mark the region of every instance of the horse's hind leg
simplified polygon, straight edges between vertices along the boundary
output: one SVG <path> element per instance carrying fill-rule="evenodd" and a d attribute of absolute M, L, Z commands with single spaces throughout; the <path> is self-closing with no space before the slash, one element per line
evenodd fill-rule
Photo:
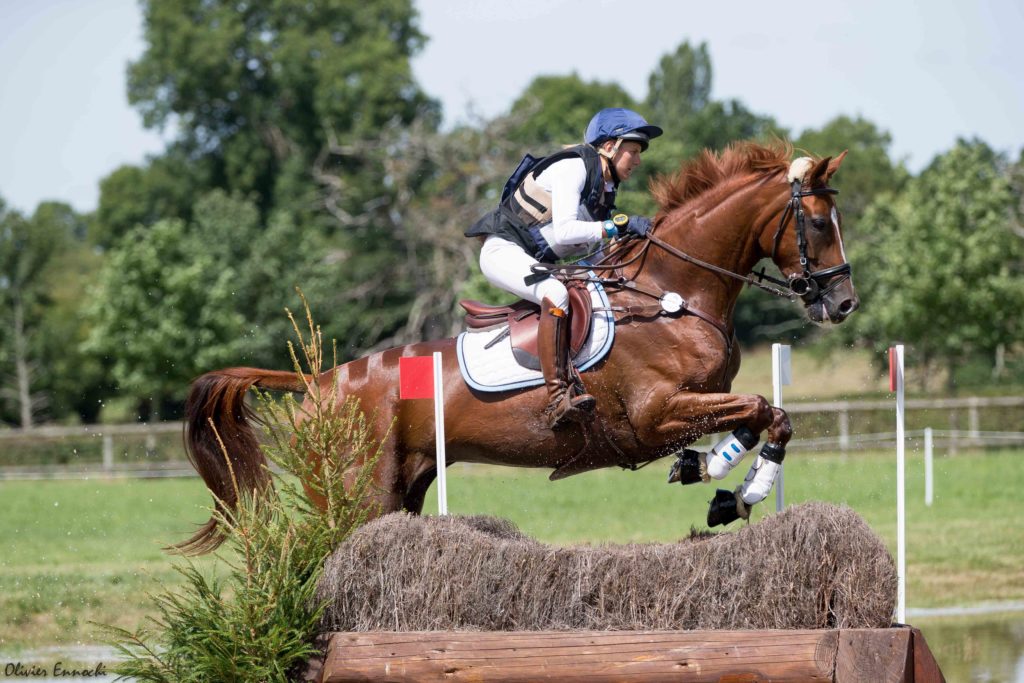
<path fill-rule="evenodd" d="M 426 494 L 437 473 L 437 469 L 434 460 L 425 458 L 419 456 L 417 464 L 410 479 L 403 501 L 403 509 L 414 514 L 421 514 L 424 504 Z"/>

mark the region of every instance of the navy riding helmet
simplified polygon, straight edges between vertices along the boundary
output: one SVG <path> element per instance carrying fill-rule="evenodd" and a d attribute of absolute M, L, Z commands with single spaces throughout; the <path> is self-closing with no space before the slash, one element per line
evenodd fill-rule
<path fill-rule="evenodd" d="M 663 134 L 662 128 L 648 123 L 642 116 L 635 112 L 624 108 L 607 108 L 598 112 L 591 120 L 587 127 L 584 138 L 586 143 L 596 147 L 607 140 L 614 139 L 632 140 L 640 143 L 642 151 L 646 151 L 650 140 Z"/>

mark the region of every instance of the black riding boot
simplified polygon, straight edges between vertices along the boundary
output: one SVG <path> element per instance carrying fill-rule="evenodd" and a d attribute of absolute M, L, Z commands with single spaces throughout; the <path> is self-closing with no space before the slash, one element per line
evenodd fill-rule
<path fill-rule="evenodd" d="M 590 393 L 573 396 L 568 375 L 569 351 L 569 316 L 567 311 L 553 305 L 549 299 L 545 298 L 542 303 L 538 332 L 538 349 L 543 375 L 549 398 L 549 404 L 544 412 L 548 419 L 549 428 L 554 429 L 571 422 L 582 422 L 591 418 L 596 404 L 595 398 Z"/>

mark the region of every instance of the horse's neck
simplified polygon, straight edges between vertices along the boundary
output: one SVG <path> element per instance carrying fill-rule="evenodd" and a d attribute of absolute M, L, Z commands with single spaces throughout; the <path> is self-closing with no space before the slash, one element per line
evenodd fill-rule
<path fill-rule="evenodd" d="M 739 275 L 748 275 L 762 255 L 759 240 L 779 190 L 771 185 L 751 183 L 731 190 L 726 189 L 710 196 L 708 203 L 697 201 L 678 209 L 666 219 L 667 231 L 657 233 L 684 253 Z M 730 322 L 734 306 L 744 282 L 682 261 L 672 255 L 657 249 L 659 253 L 651 260 L 651 275 L 664 290 L 679 292 L 693 305 L 725 322 Z"/>

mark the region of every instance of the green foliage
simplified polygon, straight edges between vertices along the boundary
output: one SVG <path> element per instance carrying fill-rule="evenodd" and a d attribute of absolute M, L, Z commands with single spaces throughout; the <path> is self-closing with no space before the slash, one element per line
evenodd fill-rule
<path fill-rule="evenodd" d="M 713 69 L 706 42 L 694 47 L 684 40 L 673 53 L 664 55 L 649 77 L 645 109 L 648 120 L 662 127 L 666 133 L 651 143 L 650 149 L 643 155 L 643 163 L 618 197 L 618 204 L 632 213 L 653 213 L 656 209 L 646 190 L 651 179 L 660 174 L 675 173 L 683 163 L 705 149 L 720 150 L 734 141 L 784 135 L 784 131 L 769 117 L 753 113 L 737 100 L 718 101 L 712 98 Z"/>
<path fill-rule="evenodd" d="M 148 228 L 140 226 L 125 236 L 105 261 L 93 299 L 86 311 L 94 325 L 84 346 L 86 351 L 110 362 L 113 377 L 125 394 L 151 399 L 157 404 L 163 397 L 177 393 L 196 375 L 238 356 L 244 319 L 233 307 L 234 270 L 217 261 L 207 242 L 180 220 L 162 220 Z"/>
<path fill-rule="evenodd" d="M 887 131 L 880 130 L 874 123 L 859 116 L 854 119 L 842 114 L 818 129 L 806 129 L 794 142 L 795 147 L 820 157 L 836 156 L 845 150 L 849 150 L 849 156 L 837 174 L 836 184 L 842 189 L 837 202 L 842 211 L 845 232 L 857 235 L 859 220 L 873 200 L 884 192 L 898 193 L 909 178 L 909 174 L 901 163 L 894 163 L 890 156 L 891 136 Z"/>
<path fill-rule="evenodd" d="M 618 84 L 595 81 L 585 82 L 576 73 L 566 76 L 537 76 L 512 105 L 509 114 L 511 118 L 521 121 L 508 132 L 509 139 L 520 144 L 526 149 L 531 149 L 537 155 L 556 150 L 562 145 L 580 143 L 590 119 L 601 109 L 612 107 L 636 108 L 636 104 L 627 92 Z"/>
<path fill-rule="evenodd" d="M 306 4 L 255 0 L 242 4 L 220 0 L 147 0 L 143 5 L 147 51 L 129 67 L 129 101 L 140 110 L 147 126 L 164 126 L 173 120 L 193 154 L 214 159 L 223 187 L 246 194 L 254 193 L 261 209 L 289 204 L 294 198 L 278 193 L 282 170 L 290 168 L 308 176 L 309 167 L 333 134 L 342 145 L 374 137 L 391 120 L 411 121 L 417 114 L 436 111 L 436 106 L 419 90 L 411 74 L 410 59 L 421 49 L 425 39 L 418 29 L 415 11 L 408 0 L 383 0 L 371 3 L 334 0 Z M 303 162 L 297 167 L 287 165 L 293 155 Z"/>
<path fill-rule="evenodd" d="M 27 427 L 32 426 L 36 416 L 61 415 L 75 402 L 75 395 L 88 394 L 95 400 L 96 368 L 91 366 L 77 353 L 74 345 L 84 332 L 81 321 L 73 315 L 82 298 L 81 286 L 91 275 L 91 258 L 83 243 L 87 222 L 65 203 L 42 202 L 30 218 L 9 210 L 0 201 L 0 355 L 0 374 L 3 378 L 0 418 Z M 64 368 L 69 374 L 58 374 Z"/>
<path fill-rule="evenodd" d="M 202 196 L 217 187 L 254 203 L 261 219 L 255 233 L 222 232 L 235 255 L 228 260 L 222 248 L 215 257 L 219 267 L 233 270 L 250 340 L 243 352 L 247 361 L 273 363 L 278 356 L 270 349 L 283 298 L 293 285 L 301 284 L 333 310 L 328 332 L 343 341 L 346 356 L 381 343 L 400 329 L 408 316 L 414 291 L 396 243 L 405 229 L 397 220 L 395 191 L 384 170 L 389 150 L 381 142 L 388 129 L 418 123 L 437 128 L 438 105 L 424 95 L 413 78 L 410 61 L 425 42 L 410 0 L 363 3 L 341 0 L 302 4 L 257 0 L 240 5 L 226 0 L 177 2 L 150 0 L 144 3 L 146 51 L 129 69 L 129 98 L 150 126 L 176 125 L 181 135 L 175 148 L 204 170 L 191 196 Z M 112 188 L 109 214 L 98 224 L 115 236 L 127 222 L 146 222 L 160 194 L 144 189 L 121 204 Z M 125 206 L 125 216 L 114 215 L 117 206 Z M 173 215 L 193 221 L 176 207 Z M 268 262 L 282 267 L 274 273 Z"/>
<path fill-rule="evenodd" d="M 192 215 L 192 206 L 196 196 L 213 183 L 208 168 L 209 164 L 200 159 L 191 159 L 181 145 L 173 145 L 168 151 L 140 166 L 122 166 L 101 180 L 98 207 L 90 225 L 90 238 L 93 244 L 106 248 L 113 246 L 120 238 L 139 225 L 151 225 L 161 219 L 176 218 L 188 221 Z"/>
<path fill-rule="evenodd" d="M 903 193 L 879 197 L 864 215 L 860 241 L 850 246 L 849 253 L 859 276 L 856 280 L 864 311 L 855 315 L 851 335 L 880 350 L 896 339 L 909 344 L 908 354 L 919 362 L 925 372 L 936 368 L 948 370 L 948 389 L 954 389 L 960 378 L 959 367 L 971 356 L 987 358 L 992 366 L 999 349 L 1024 336 L 1024 242 L 1012 229 L 1014 201 L 1005 161 L 980 141 L 959 141 L 950 151 L 936 158 L 920 176 L 909 181 Z"/>
<path fill-rule="evenodd" d="M 648 80 L 647 106 L 652 116 L 663 122 L 663 126 L 682 123 L 701 111 L 711 103 L 713 71 L 707 44 L 703 42 L 695 48 L 685 41 L 677 47 L 675 53 L 664 55 Z"/>
<path fill-rule="evenodd" d="M 356 399 L 340 397 L 329 374 L 323 375 L 322 334 L 307 310 L 308 336 L 304 336 L 292 319 L 301 350 L 302 362 L 290 344 L 296 374 L 306 385 L 308 401 L 300 407 L 289 394 L 279 401 L 265 394 L 260 395 L 261 412 L 268 434 L 267 456 L 284 474 L 274 474 L 275 487 L 263 493 L 237 491 L 240 503 L 234 512 L 212 512 L 226 531 L 229 556 L 222 557 L 228 570 L 225 579 L 210 578 L 192 563 L 178 568 L 185 582 L 181 590 L 166 590 L 155 598 L 159 616 L 152 619 L 152 627 L 133 631 L 107 626 L 114 647 L 127 658 L 115 667 L 117 673 L 135 680 L 168 683 L 216 681 L 226 683 L 288 681 L 318 650 L 315 640 L 323 608 L 314 597 L 325 557 L 355 528 L 364 522 L 370 512 L 371 474 L 381 447 L 370 439 L 369 428 Z"/>

